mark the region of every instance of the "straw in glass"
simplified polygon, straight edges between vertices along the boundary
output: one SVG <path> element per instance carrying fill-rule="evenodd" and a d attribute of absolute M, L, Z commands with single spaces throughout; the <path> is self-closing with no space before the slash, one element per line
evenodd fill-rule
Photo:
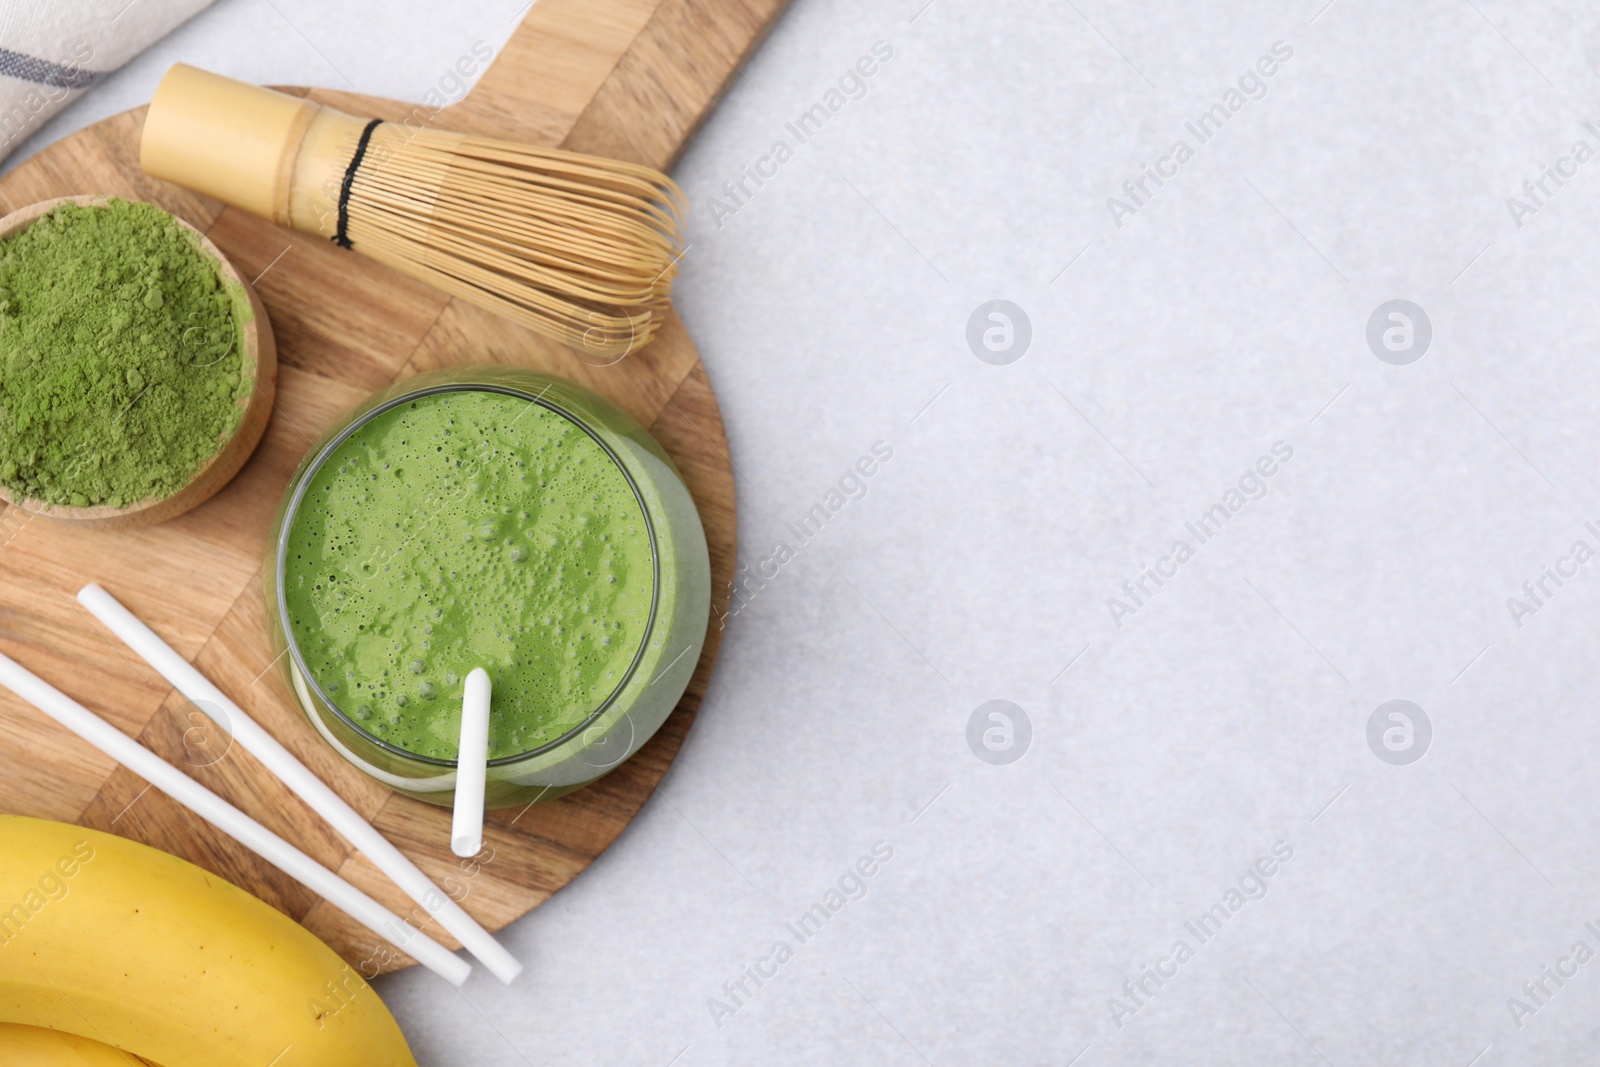
<path fill-rule="evenodd" d="M 483 667 L 470 671 L 464 683 L 463 709 L 457 759 L 457 777 L 453 811 L 452 848 L 457 857 L 475 856 L 482 846 L 491 691 L 490 678 Z"/>

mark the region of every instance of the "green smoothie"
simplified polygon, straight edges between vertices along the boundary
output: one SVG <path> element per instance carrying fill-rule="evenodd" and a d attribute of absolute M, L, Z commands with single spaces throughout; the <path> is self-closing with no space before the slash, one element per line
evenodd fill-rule
<path fill-rule="evenodd" d="M 317 470 L 291 519 L 283 570 L 288 625 L 307 671 L 335 705 L 363 731 L 408 753 L 445 761 L 456 757 L 463 679 L 475 666 L 487 669 L 493 686 L 489 755 L 492 760 L 528 752 L 556 741 L 586 721 L 627 679 L 649 630 L 657 589 L 652 535 L 634 487 L 607 449 L 567 414 L 524 398 L 487 390 L 460 389 L 417 396 L 358 425 Z"/>

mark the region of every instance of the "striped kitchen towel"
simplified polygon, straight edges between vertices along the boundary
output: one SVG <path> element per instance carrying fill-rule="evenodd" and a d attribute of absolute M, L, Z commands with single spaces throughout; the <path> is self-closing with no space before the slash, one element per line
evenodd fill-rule
<path fill-rule="evenodd" d="M 213 0 L 0 0 L 0 159 L 4 158 L 69 102 L 209 4 Z"/>

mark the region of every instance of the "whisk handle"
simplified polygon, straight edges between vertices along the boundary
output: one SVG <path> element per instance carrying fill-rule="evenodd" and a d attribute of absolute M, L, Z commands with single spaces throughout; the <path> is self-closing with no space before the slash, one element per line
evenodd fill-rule
<path fill-rule="evenodd" d="M 220 76 L 183 64 L 175 64 L 163 78 L 148 109 L 141 139 L 141 168 L 149 175 L 168 180 L 282 224 L 289 224 L 289 199 L 294 156 L 320 106 L 314 102 Z"/>

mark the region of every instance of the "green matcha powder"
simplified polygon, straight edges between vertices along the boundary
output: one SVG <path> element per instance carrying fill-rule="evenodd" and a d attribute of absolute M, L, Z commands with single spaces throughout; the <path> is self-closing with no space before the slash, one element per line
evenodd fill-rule
<path fill-rule="evenodd" d="M 241 327 L 233 295 L 191 232 L 154 206 L 112 199 L 104 207 L 59 206 L 0 246 L 0 480 L 14 498 L 33 498 L 55 505 L 124 507 L 147 499 L 168 497 L 184 486 L 238 424 L 251 383 L 241 379 Z"/>

